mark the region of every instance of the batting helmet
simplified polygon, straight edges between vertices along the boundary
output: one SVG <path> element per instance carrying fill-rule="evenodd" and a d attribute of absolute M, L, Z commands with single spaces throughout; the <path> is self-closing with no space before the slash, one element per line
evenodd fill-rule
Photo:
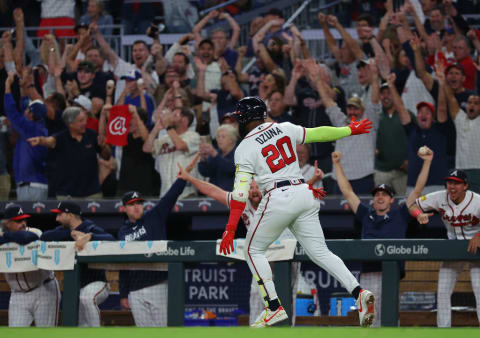
<path fill-rule="evenodd" d="M 266 105 L 263 100 L 258 97 L 245 97 L 238 102 L 236 106 L 236 111 L 233 115 L 237 120 L 241 124 L 245 125 L 250 122 L 256 120 L 265 120 L 267 116 L 267 109 Z"/>

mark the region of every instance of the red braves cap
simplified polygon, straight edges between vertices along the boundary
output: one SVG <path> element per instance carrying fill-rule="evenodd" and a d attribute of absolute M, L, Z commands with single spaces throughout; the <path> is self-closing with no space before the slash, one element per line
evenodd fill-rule
<path fill-rule="evenodd" d="M 139 201 L 143 202 L 144 200 L 140 193 L 136 191 L 131 191 L 126 193 L 125 193 L 122 198 L 122 201 L 124 205 L 126 205 L 134 203 L 138 201 Z"/>
<path fill-rule="evenodd" d="M 68 201 L 64 201 L 59 203 L 56 209 L 52 209 L 50 210 L 51 212 L 59 214 L 64 213 L 70 213 L 78 215 L 81 215 L 81 209 L 79 205 L 73 202 Z"/>
<path fill-rule="evenodd" d="M 17 221 L 32 217 L 31 216 L 31 215 L 24 213 L 20 205 L 16 204 L 11 204 L 6 207 L 4 214 L 5 218 L 13 221 Z"/>
<path fill-rule="evenodd" d="M 434 105 L 428 102 L 424 101 L 421 102 L 416 105 L 417 111 L 424 106 L 428 107 L 432 113 L 433 114 L 435 113 L 435 109 Z"/>

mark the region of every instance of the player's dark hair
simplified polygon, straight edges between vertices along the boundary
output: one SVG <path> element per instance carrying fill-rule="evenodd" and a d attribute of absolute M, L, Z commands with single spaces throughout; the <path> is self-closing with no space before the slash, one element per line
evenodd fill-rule
<path fill-rule="evenodd" d="M 202 45 L 206 44 L 208 44 L 213 48 L 214 48 L 214 44 L 212 40 L 207 38 L 205 39 L 203 39 L 199 44 L 199 49 Z"/>
<path fill-rule="evenodd" d="M 364 13 L 360 15 L 359 15 L 356 21 L 358 22 L 361 21 L 366 21 L 369 27 L 373 27 L 374 25 L 374 21 L 373 17 L 370 14 Z"/>
<path fill-rule="evenodd" d="M 194 119 L 194 115 L 191 109 L 186 107 L 183 107 L 180 113 L 183 117 L 187 117 L 188 119 L 188 126 L 192 126 L 190 125 L 192 124 Z"/>
<path fill-rule="evenodd" d="M 132 49 L 135 45 L 142 44 L 148 49 L 146 50 L 150 50 L 150 48 L 149 46 L 145 41 L 141 40 L 136 40 L 132 45 Z"/>
<path fill-rule="evenodd" d="M 181 52 L 178 52 L 174 54 L 174 56 L 181 55 L 179 56 L 183 56 L 185 64 L 188 65 L 190 63 L 190 59 L 189 58 L 185 53 Z"/>

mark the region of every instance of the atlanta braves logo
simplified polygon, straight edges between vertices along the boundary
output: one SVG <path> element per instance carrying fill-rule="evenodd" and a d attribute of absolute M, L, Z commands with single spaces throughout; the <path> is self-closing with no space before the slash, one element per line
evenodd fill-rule
<path fill-rule="evenodd" d="M 121 116 L 116 116 L 111 122 L 109 126 L 109 131 L 111 135 L 122 135 L 126 133 L 127 131 L 126 125 L 126 121 L 125 117 Z"/>

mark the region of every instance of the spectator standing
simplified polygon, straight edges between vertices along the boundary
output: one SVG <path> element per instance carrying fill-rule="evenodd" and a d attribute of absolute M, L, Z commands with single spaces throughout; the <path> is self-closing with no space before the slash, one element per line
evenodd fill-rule
<path fill-rule="evenodd" d="M 144 92 L 144 87 L 142 77 L 140 71 L 133 70 L 120 78 L 126 81 L 125 89 L 116 103 L 120 105 L 125 104 L 132 105 L 143 108 L 148 114 L 147 127 L 150 127 L 152 124 L 152 116 L 154 109 L 154 103 L 151 97 Z"/>
<path fill-rule="evenodd" d="M 433 156 L 433 152 L 427 148 L 424 155 L 419 149 L 418 155 L 423 161 L 422 168 L 417 180 L 415 187 L 409 195 L 405 204 L 399 207 L 393 208 L 394 198 L 395 193 L 391 187 L 387 184 L 376 185 L 372 190 L 373 202 L 372 206 L 361 202 L 349 182 L 345 175 L 340 161 L 342 156 L 341 152 L 336 152 L 332 153 L 332 161 L 334 165 L 337 181 L 343 195 L 346 199 L 357 220 L 361 223 L 362 228 L 361 239 L 402 239 L 406 237 L 407 226 L 410 217 L 409 208 L 421 194 L 427 180 Z M 382 298 L 382 266 L 381 262 L 363 262 L 361 270 L 360 281 L 361 285 L 375 292 L 375 305 L 378 309 L 382 308 L 381 304 Z M 381 311 L 378 310 L 373 326 L 378 327 L 381 323 Z M 401 271 L 404 276 L 404 267 L 402 263 Z"/>
<path fill-rule="evenodd" d="M 73 100 L 72 105 L 72 106 L 76 106 L 82 109 L 82 110 L 87 116 L 87 123 L 86 128 L 88 128 L 94 131 L 98 134 L 99 125 L 99 121 L 98 118 L 93 115 L 91 111 L 92 107 L 92 102 L 90 99 L 83 95 L 79 95 Z"/>
<path fill-rule="evenodd" d="M 59 286 L 53 271 L 40 270 L 18 273 L 5 273 L 5 278 L 11 289 L 8 312 L 8 322 L 9 327 L 29 327 L 34 320 L 36 327 L 49 327 L 56 326 L 58 322 L 59 307 L 61 296 Z M 6 207 L 4 214 L 4 218 L 0 227 L 0 245 L 6 243 L 16 243 L 20 245 L 26 245 L 34 241 L 38 240 L 42 232 L 38 229 L 27 226 L 27 219 L 31 216 L 24 213 L 20 205 L 15 204 L 11 204 Z"/>
<path fill-rule="evenodd" d="M 480 96 L 473 94 L 467 100 L 466 111 L 460 109 L 459 105 L 448 84 L 445 90 L 450 115 L 455 125 L 457 138 L 456 143 L 456 168 L 463 170 L 468 175 L 469 189 L 476 193 L 480 193 L 480 158 L 478 150 L 478 146 L 480 143 L 480 136 L 478 133 L 480 126 Z"/>
<path fill-rule="evenodd" d="M 54 32 L 55 36 L 60 37 L 72 37 L 76 35 L 73 29 L 75 25 L 74 15 L 75 4 L 75 0 L 64 0 L 60 1 L 56 0 L 37 0 L 41 2 L 41 18 L 40 27 L 70 26 L 73 28 L 69 29 L 55 29 Z M 39 29 L 37 35 L 38 37 L 42 37 L 51 31 Z"/>
<path fill-rule="evenodd" d="M 59 203 L 57 208 L 50 210 L 57 215 L 55 220 L 62 225 L 54 229 L 45 232 L 41 235 L 40 240 L 45 241 L 76 241 L 76 246 L 78 250 L 82 250 L 84 245 L 90 240 L 105 241 L 115 240 L 115 238 L 96 225 L 90 220 L 82 218 L 80 206 L 73 202 L 65 201 Z M 109 286 L 106 279 L 105 270 L 88 269 L 83 275 L 80 283 L 79 306 L 79 318 L 78 322 L 79 326 L 100 327 L 100 311 L 98 306 L 108 298 L 109 292 Z"/>
<path fill-rule="evenodd" d="M 0 200 L 8 200 L 11 188 L 10 176 L 7 169 L 7 145 L 9 144 L 8 135 L 7 119 L 3 116 L 0 116 Z"/>
<path fill-rule="evenodd" d="M 107 36 L 112 35 L 113 31 L 113 27 L 101 27 L 104 26 L 109 26 L 113 25 L 113 20 L 112 16 L 105 12 L 104 5 L 103 1 L 97 0 L 88 0 L 88 4 L 87 11 L 82 17 L 81 15 L 80 21 L 89 25 L 90 23 L 95 22 L 99 28 L 101 34 Z"/>
<path fill-rule="evenodd" d="M 302 175 L 308 185 L 312 184 L 314 188 L 323 188 L 322 180 L 324 176 L 324 172 L 318 168 L 318 162 L 316 159 L 313 166 L 309 164 L 309 154 L 310 150 L 308 144 L 297 144 L 296 151 L 297 149 L 297 154 L 299 165 Z"/>
<path fill-rule="evenodd" d="M 363 93 L 363 89 L 359 82 L 357 74 L 357 59 L 361 60 L 363 57 L 361 49 L 356 42 L 351 36 L 343 27 L 335 16 L 330 15 L 327 17 L 324 13 L 319 13 L 318 18 L 322 29 L 325 35 L 325 39 L 329 49 L 336 61 L 335 70 L 336 77 L 338 80 L 338 85 L 344 89 L 346 97 L 351 97 L 356 94 L 360 97 Z M 329 28 L 329 24 L 338 30 L 343 39 L 340 47 L 338 47 L 337 42 L 331 33 Z"/>
<path fill-rule="evenodd" d="M 152 153 L 154 158 L 158 158 L 161 183 L 160 197 L 163 197 L 174 182 L 176 178 L 177 168 L 177 162 L 181 165 L 185 166 L 193 159 L 195 154 L 199 151 L 200 138 L 199 134 L 189 129 L 189 127 L 193 121 L 193 113 L 189 110 L 185 108 L 181 110 L 177 110 L 173 113 L 167 113 L 162 115 L 156 123 L 149 135 L 143 146 L 143 152 Z M 196 193 L 195 189 L 190 186 L 185 188 L 180 196 L 182 198 Z M 166 135 L 157 137 L 162 129 L 166 129 Z"/>
<path fill-rule="evenodd" d="M 230 40 L 228 38 L 228 34 L 223 29 L 219 28 L 212 31 L 209 37 L 214 44 L 215 50 L 215 59 L 224 58 L 230 68 L 234 69 L 238 57 L 238 53 L 235 49 L 240 35 L 240 27 L 237 22 L 233 19 L 231 15 L 225 12 L 221 13 L 215 10 L 210 12 L 196 24 L 193 30 L 195 41 L 198 46 L 203 39 L 201 32 L 207 23 L 212 19 L 217 18 L 221 20 L 225 19 L 230 26 L 232 32 Z"/>
<path fill-rule="evenodd" d="M 195 24 L 198 20 L 198 15 L 197 8 L 187 1 L 167 0 L 163 0 L 162 3 L 164 12 L 165 24 L 169 33 L 184 33 L 189 32 L 193 29 Z"/>
<path fill-rule="evenodd" d="M 45 137 L 43 136 L 30 138 L 28 141 L 32 146 L 45 146 L 54 150 L 55 160 L 55 190 L 57 199 L 65 199 L 69 197 L 94 199 L 101 198 L 99 179 L 97 154 L 107 161 L 111 155 L 109 146 L 97 145 L 97 134 L 93 131 L 86 128 L 87 120 L 86 114 L 79 107 L 69 107 L 63 113 L 63 118 L 68 129 L 52 136 Z"/>
<path fill-rule="evenodd" d="M 14 77 L 13 73 L 9 75 L 5 84 L 5 90 L 4 105 L 6 114 L 13 128 L 19 135 L 14 153 L 14 170 L 15 182 L 17 186 L 17 200 L 42 200 L 47 199 L 48 193 L 48 183 L 46 169 L 47 149 L 44 147 L 32 147 L 27 140 L 33 137 L 44 137 L 48 135 L 45 125 L 46 107 L 40 100 L 32 101 L 26 109 L 23 115 L 18 112 L 16 107 L 16 103 L 11 93 L 11 87 Z"/>
<path fill-rule="evenodd" d="M 327 114 L 335 127 L 341 126 L 356 120 L 359 121 L 363 118 L 368 118 L 372 121 L 373 127 L 369 134 L 364 134 L 355 139 L 351 138 L 346 138 L 336 141 L 335 150 L 344 153 L 342 164 L 345 168 L 345 173 L 347 177 L 356 191 L 361 194 L 368 193 L 374 185 L 373 175 L 374 171 L 375 148 L 379 117 L 381 106 L 379 103 L 379 95 L 378 72 L 375 64 L 371 64 L 372 76 L 371 104 L 365 105 L 359 97 L 350 98 L 347 103 L 347 110 L 345 115 L 327 92 L 328 86 L 319 76 L 316 76 L 316 85 Z M 307 67 L 308 73 L 315 72 L 315 67 L 311 64 Z M 334 190 L 336 193 L 340 193 L 337 185 Z M 334 172 L 333 178 L 336 180 L 336 176 Z"/>
<path fill-rule="evenodd" d="M 216 139 L 217 145 L 217 149 L 214 148 L 211 143 L 207 142 L 200 144 L 199 148 L 201 160 L 198 166 L 199 173 L 203 176 L 208 177 L 213 185 L 214 184 L 227 191 L 231 191 L 233 188 L 234 175 L 235 171 L 234 157 L 234 153 L 239 137 L 238 130 L 234 127 L 225 123 L 217 129 L 217 135 Z"/>
<path fill-rule="evenodd" d="M 375 171 L 374 180 L 376 185 L 385 184 L 390 185 L 399 196 L 404 196 L 406 191 L 408 160 L 408 141 L 407 136 L 400 119 L 399 110 L 406 110 L 406 109 L 396 89 L 393 78 L 389 82 L 382 84 L 380 91 L 380 96 L 383 110 L 380 117 L 376 143 Z"/>
<path fill-rule="evenodd" d="M 272 120 L 278 123 L 287 122 L 291 122 L 292 118 L 291 113 L 284 101 L 284 96 L 283 92 L 279 91 L 272 92 L 268 101 L 267 108 L 267 116 Z"/>

